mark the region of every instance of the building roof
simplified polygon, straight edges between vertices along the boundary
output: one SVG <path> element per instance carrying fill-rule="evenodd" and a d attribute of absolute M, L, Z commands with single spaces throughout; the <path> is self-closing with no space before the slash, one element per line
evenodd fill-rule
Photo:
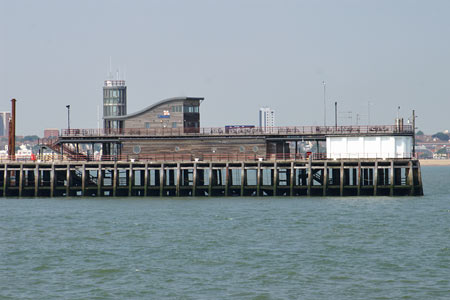
<path fill-rule="evenodd" d="M 102 119 L 107 120 L 124 120 L 129 118 L 138 116 L 151 110 L 161 105 L 166 104 L 177 101 L 197 100 L 201 101 L 205 99 L 202 97 L 173 97 L 171 98 L 165 99 L 155 103 L 143 109 L 133 113 L 122 116 L 115 116 L 105 117 Z"/>

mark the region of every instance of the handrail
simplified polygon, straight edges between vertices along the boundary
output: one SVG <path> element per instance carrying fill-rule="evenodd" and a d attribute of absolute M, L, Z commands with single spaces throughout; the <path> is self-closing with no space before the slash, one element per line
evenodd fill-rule
<path fill-rule="evenodd" d="M 283 153 L 278 153 L 263 155 L 239 153 L 229 153 L 219 154 L 215 153 L 198 155 L 190 154 L 166 153 L 168 154 L 155 154 L 111 155 L 89 155 L 83 154 L 75 155 L 69 154 L 65 155 L 57 154 L 46 154 L 34 155 L 33 158 L 29 157 L 17 157 L 0 156 L 0 162 L 22 161 L 25 162 L 56 162 L 60 161 L 101 162 L 131 162 L 135 161 L 144 162 L 218 162 L 267 161 L 294 161 L 317 160 L 325 160 L 332 161 L 336 160 L 357 159 L 381 160 L 388 159 L 417 159 L 417 154 L 415 157 L 410 153 L 397 154 L 392 153 L 381 156 L 375 153 L 368 153 L 362 154 L 352 153 L 342 154 L 338 156 L 336 154 L 318 153 L 299 153 L 295 154 Z"/>
<path fill-rule="evenodd" d="M 412 125 L 404 125 L 400 126 L 394 125 L 374 125 L 352 126 L 296 126 L 274 127 L 269 128 L 248 126 L 249 127 L 238 127 L 234 128 L 222 127 L 182 128 L 137 128 L 115 129 L 61 129 L 60 134 L 61 137 L 72 137 L 131 136 L 196 136 L 213 135 L 224 136 L 247 135 L 280 135 L 299 134 L 303 135 L 307 134 L 312 135 L 338 135 L 383 134 L 413 134 Z"/>

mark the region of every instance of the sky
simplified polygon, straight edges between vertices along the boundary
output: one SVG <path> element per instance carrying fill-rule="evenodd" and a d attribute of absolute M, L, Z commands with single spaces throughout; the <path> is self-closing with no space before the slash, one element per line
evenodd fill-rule
<path fill-rule="evenodd" d="M 450 1 L 382 0 L 312 0 L 308 1 L 278 0 L 188 0 L 81 0 L 75 1 L 55 0 L 23 1 L 0 0 L 0 111 L 10 111 L 12 97 L 17 99 L 17 135 L 43 135 L 44 128 L 67 128 L 67 105 L 71 105 L 71 128 L 97 128 L 102 102 L 102 87 L 112 60 L 112 71 L 127 81 L 129 114 L 164 99 L 177 96 L 205 97 L 201 109 L 201 127 L 221 127 L 227 125 L 257 125 L 259 107 L 267 106 L 275 110 L 277 126 L 307 126 L 324 124 L 324 81 L 326 85 L 326 124 L 334 125 L 334 102 L 338 103 L 338 124 L 346 125 L 355 124 L 393 124 L 398 112 L 406 120 L 416 111 L 418 129 L 430 134 L 449 128 L 450 96 L 449 72 L 450 68 Z"/>

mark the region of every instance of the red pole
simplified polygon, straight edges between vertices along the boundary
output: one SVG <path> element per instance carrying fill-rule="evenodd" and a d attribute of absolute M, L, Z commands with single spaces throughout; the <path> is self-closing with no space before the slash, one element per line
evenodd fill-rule
<path fill-rule="evenodd" d="M 8 154 L 11 160 L 15 160 L 15 124 L 16 112 L 15 114 L 16 106 L 16 99 L 12 99 L 11 102 L 12 105 L 11 118 L 9 122 L 9 139 L 8 150 Z"/>

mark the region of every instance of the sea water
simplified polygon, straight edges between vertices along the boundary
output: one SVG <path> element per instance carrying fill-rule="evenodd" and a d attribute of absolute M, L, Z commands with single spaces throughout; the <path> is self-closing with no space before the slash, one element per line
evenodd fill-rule
<path fill-rule="evenodd" d="M 425 197 L 340 197 L 190 198 L 98 198 L 0 199 L 0 299 L 450 299 L 450 167 L 422 167 Z"/>

